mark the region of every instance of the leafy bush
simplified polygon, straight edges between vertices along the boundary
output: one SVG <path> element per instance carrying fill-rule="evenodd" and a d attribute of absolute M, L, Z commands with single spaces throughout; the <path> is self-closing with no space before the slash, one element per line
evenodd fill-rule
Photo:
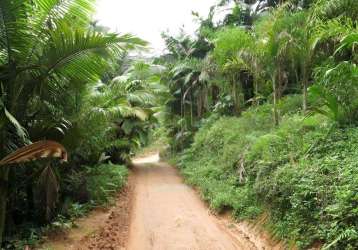
<path fill-rule="evenodd" d="M 101 164 L 93 166 L 82 166 L 69 174 L 62 182 L 62 196 L 66 198 L 62 203 L 62 208 L 59 214 L 64 215 L 68 218 L 72 218 L 81 216 L 88 211 L 91 207 L 104 205 L 108 204 L 116 193 L 126 184 L 128 174 L 128 170 L 124 165 L 104 164 Z"/>
<path fill-rule="evenodd" d="M 235 214 L 241 217 L 253 217 L 259 213 L 260 209 L 257 204 L 255 197 L 250 194 L 251 190 L 246 186 L 244 178 L 246 170 L 241 164 L 249 147 L 257 138 L 273 129 L 270 112 L 273 106 L 266 104 L 259 107 L 252 107 L 249 112 L 244 112 L 241 118 L 229 117 L 224 117 L 211 119 L 196 133 L 194 142 L 190 148 L 186 150 L 179 160 L 179 165 L 188 182 L 199 187 L 205 200 L 209 201 L 210 205 L 215 209 L 220 211 L 226 208 L 233 208 Z M 241 175 L 237 172 L 241 170 Z M 246 206 L 246 211 L 243 206 Z"/>
<path fill-rule="evenodd" d="M 98 166 L 92 167 L 87 168 L 87 177 L 86 182 L 90 200 L 99 205 L 104 204 L 110 202 L 113 195 L 125 185 L 127 178 L 128 174 L 128 170 L 125 166 L 109 164 L 103 164 Z"/>
<path fill-rule="evenodd" d="M 282 120 L 278 127 L 273 127 L 269 111 L 272 105 L 268 104 L 244 112 L 240 118 L 222 118 L 198 131 L 191 147 L 185 151 L 179 160 L 179 167 L 189 183 L 198 187 L 204 199 L 208 201 L 212 208 L 218 211 L 229 208 L 238 219 L 255 218 L 265 211 L 269 213 L 271 218 L 270 229 L 275 236 L 296 244 L 300 248 L 306 248 L 315 242 L 322 242 L 327 249 L 358 249 L 358 209 L 358 168 L 357 164 L 358 128 L 337 128 L 323 116 L 318 115 L 305 117 L 293 112 L 298 96 L 292 96 L 281 102 Z"/>
<path fill-rule="evenodd" d="M 358 76 L 358 69 L 355 63 L 343 62 L 336 65 L 331 63 L 316 69 L 315 77 L 318 84 L 313 86 L 310 90 L 311 94 L 319 101 L 316 104 L 315 110 L 320 113 L 328 117 L 339 124 L 352 124 L 356 123 L 358 115 L 357 113 L 358 103 L 357 101 L 358 91 L 356 87 Z"/>
<path fill-rule="evenodd" d="M 358 130 L 354 128 L 345 130 L 335 130 L 315 144 L 315 149 L 295 163 L 282 164 L 274 171 L 267 175 L 269 181 L 256 183 L 256 186 L 260 186 L 264 191 L 258 194 L 271 208 L 274 220 L 279 228 L 278 235 L 282 237 L 288 235 L 302 247 L 306 247 L 310 243 L 316 241 L 326 242 L 326 247 L 330 246 L 333 249 L 356 249 L 358 245 L 357 238 L 357 228 L 358 214 L 356 210 L 358 200 L 357 193 L 357 152 L 356 154 Z"/>
<path fill-rule="evenodd" d="M 40 225 L 31 221 L 22 224 L 16 227 L 17 230 L 13 232 L 11 236 L 6 237 L 4 244 L 5 249 L 24 249 L 25 245 L 32 246 L 38 245 L 41 240 L 43 235 L 54 233 L 67 230 L 75 225 L 74 220 L 87 214 L 92 209 L 97 206 L 106 206 L 112 202 L 115 194 L 126 184 L 128 174 L 128 170 L 124 165 L 102 164 L 90 167 L 86 166 L 82 166 L 76 169 L 76 171 L 71 171 L 66 178 L 62 180 L 61 187 L 61 196 L 66 198 L 60 202 L 61 205 L 52 221 L 45 225 Z"/>

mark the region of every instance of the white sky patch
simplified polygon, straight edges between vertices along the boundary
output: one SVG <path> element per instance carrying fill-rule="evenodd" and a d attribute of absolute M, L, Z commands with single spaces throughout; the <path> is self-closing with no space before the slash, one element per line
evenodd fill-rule
<path fill-rule="evenodd" d="M 109 27 L 113 31 L 121 33 L 131 33 L 149 42 L 155 53 L 160 53 L 165 47 L 164 42 L 161 37 L 161 32 L 168 30 L 172 34 L 178 32 L 180 28 L 184 26 L 184 30 L 191 34 L 197 29 L 198 25 L 191 14 L 192 11 L 199 12 L 201 16 L 207 16 L 210 7 L 218 2 L 218 0 L 137 0 L 97 0 L 97 6 L 94 18 L 99 21 L 99 24 Z"/>

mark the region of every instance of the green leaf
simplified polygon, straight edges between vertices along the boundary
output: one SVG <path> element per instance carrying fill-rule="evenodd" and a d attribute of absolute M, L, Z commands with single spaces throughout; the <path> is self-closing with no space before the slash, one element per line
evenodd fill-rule
<path fill-rule="evenodd" d="M 21 125 L 13 115 L 9 112 L 8 111 L 5 107 L 3 107 L 5 115 L 10 122 L 15 128 L 17 132 L 17 135 L 24 141 L 28 140 L 26 139 L 28 138 L 26 129 L 22 126 Z"/>
<path fill-rule="evenodd" d="M 129 120 L 125 120 L 122 125 L 123 126 L 121 126 L 125 133 L 125 134 L 129 135 L 131 133 L 134 126 L 134 124 Z"/>

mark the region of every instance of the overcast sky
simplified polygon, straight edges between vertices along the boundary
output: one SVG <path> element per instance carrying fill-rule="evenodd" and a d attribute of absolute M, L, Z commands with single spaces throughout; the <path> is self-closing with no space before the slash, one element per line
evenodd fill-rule
<path fill-rule="evenodd" d="M 132 33 L 151 43 L 151 47 L 158 53 L 164 49 L 164 44 L 160 35 L 162 31 L 168 30 L 172 33 L 176 33 L 183 24 L 184 29 L 192 34 L 197 27 L 197 23 L 193 22 L 193 17 L 190 11 L 195 11 L 206 16 L 209 11 L 210 6 L 215 4 L 218 0 L 131 0 L 97 0 L 97 10 L 95 18 L 100 24 L 111 28 L 112 31 L 123 33 Z"/>

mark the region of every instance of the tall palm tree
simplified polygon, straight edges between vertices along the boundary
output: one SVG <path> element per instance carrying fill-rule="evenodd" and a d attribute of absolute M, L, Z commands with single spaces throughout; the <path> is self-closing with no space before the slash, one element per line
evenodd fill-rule
<path fill-rule="evenodd" d="M 220 66 L 222 71 L 226 77 L 231 86 L 231 94 L 233 98 L 236 115 L 242 111 L 242 105 L 243 101 L 239 95 L 244 95 L 243 86 L 244 78 L 243 73 L 248 70 L 246 66 L 242 56 L 239 55 L 247 51 L 254 45 L 254 40 L 250 33 L 242 28 L 230 27 L 222 30 L 217 33 L 217 38 L 215 42 L 215 48 L 212 53 L 214 57 L 217 61 Z"/>
<path fill-rule="evenodd" d="M 264 62 L 265 44 L 260 40 L 254 40 L 252 46 L 243 48 L 239 51 L 236 58 L 230 62 L 236 64 L 237 69 L 243 71 L 248 71 L 252 75 L 253 79 L 254 96 L 251 100 L 247 100 L 254 104 L 258 104 L 258 102 L 261 97 L 259 92 L 259 88 L 260 82 L 264 80 L 265 73 L 264 68 Z"/>
<path fill-rule="evenodd" d="M 288 76 L 291 70 L 296 71 L 295 66 L 297 54 L 297 45 L 298 41 L 292 31 L 295 27 L 296 23 L 296 16 L 292 12 L 286 11 L 289 5 L 284 5 L 274 11 L 270 18 L 266 18 L 259 22 L 256 28 L 258 39 L 261 39 L 265 44 L 266 49 L 263 54 L 266 65 L 266 71 L 271 79 L 273 92 L 273 119 L 275 124 L 278 125 L 279 121 L 278 101 L 282 96 L 287 87 L 288 81 Z"/>

